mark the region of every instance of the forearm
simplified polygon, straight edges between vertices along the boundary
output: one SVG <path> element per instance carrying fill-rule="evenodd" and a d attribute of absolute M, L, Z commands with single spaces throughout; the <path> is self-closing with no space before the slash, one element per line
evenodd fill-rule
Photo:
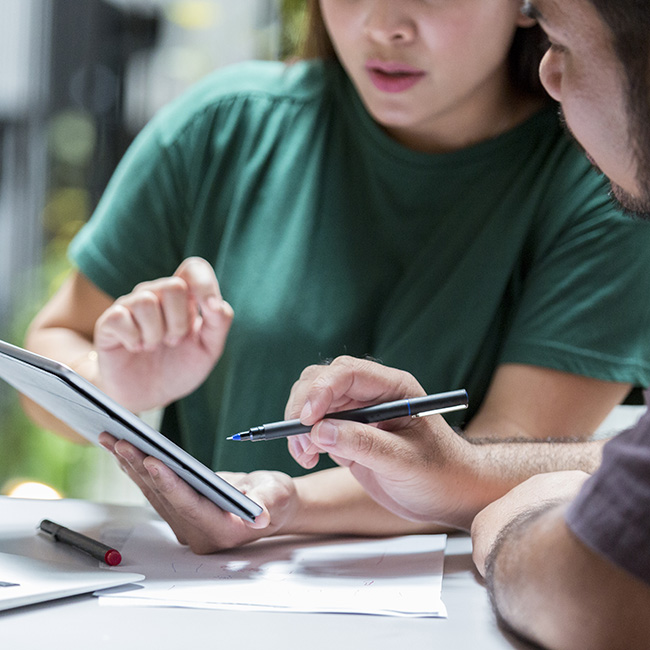
<path fill-rule="evenodd" d="M 27 335 L 25 345 L 30 350 L 45 357 L 52 358 L 70 367 L 82 376 L 92 382 L 96 384 L 97 370 L 97 360 L 92 347 L 92 342 L 77 332 L 64 328 L 39 328 L 31 327 Z M 40 426 L 56 433 L 75 442 L 87 444 L 87 441 L 43 408 L 21 395 L 21 401 L 23 408 L 29 417 Z"/>
<path fill-rule="evenodd" d="M 408 521 L 388 511 L 372 499 L 346 468 L 332 468 L 294 479 L 299 498 L 300 506 L 299 513 L 291 524 L 291 533 L 308 534 L 337 534 L 377 536 L 445 532 L 443 527 L 432 524 Z"/>
<path fill-rule="evenodd" d="M 25 339 L 25 346 L 30 350 L 36 353 L 56 360 L 72 368 L 78 373 L 90 381 L 96 381 L 97 363 L 92 354 L 93 348 L 93 342 L 90 338 L 74 330 L 63 327 L 40 327 L 34 326 L 29 329 Z"/>
<path fill-rule="evenodd" d="M 500 498 L 527 479 L 535 475 L 568 470 L 580 470 L 592 474 L 600 464 L 605 441 L 575 442 L 474 442 L 469 445 L 464 464 L 469 478 L 463 494 L 463 507 L 459 517 L 459 524 L 468 530 L 474 516 L 489 504 Z"/>
<path fill-rule="evenodd" d="M 608 649 L 645 647 L 650 636 L 650 624 L 647 613 L 650 602 L 650 588 L 591 551 L 570 532 L 564 521 L 565 505 L 553 505 L 538 513 L 516 520 L 503 531 L 488 559 L 486 578 L 495 610 L 505 624 L 521 635 L 548 648 L 577 648 Z"/>

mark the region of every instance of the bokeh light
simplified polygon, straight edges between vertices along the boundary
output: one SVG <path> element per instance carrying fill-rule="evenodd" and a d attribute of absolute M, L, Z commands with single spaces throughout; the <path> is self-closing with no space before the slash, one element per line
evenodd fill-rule
<path fill-rule="evenodd" d="M 31 499 L 52 500 L 61 499 L 62 495 L 55 489 L 43 483 L 32 481 L 25 481 L 15 480 L 3 488 L 2 493 L 9 497 L 18 498 Z"/>

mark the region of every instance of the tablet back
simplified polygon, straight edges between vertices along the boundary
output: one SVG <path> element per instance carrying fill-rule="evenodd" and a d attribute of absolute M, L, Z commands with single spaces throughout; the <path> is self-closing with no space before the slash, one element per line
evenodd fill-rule
<path fill-rule="evenodd" d="M 64 365 L 0 340 L 0 377 L 93 443 L 98 445 L 98 436 L 106 431 L 118 439 L 125 439 L 146 454 L 157 458 L 167 465 L 189 484 L 220 507 L 250 521 L 262 512 L 262 508 L 193 457 L 132 413 L 111 399 L 92 384 Z"/>

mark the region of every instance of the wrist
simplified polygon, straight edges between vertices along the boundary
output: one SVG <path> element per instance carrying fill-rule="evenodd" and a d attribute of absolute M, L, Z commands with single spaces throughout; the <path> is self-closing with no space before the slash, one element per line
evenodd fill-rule
<path fill-rule="evenodd" d="M 489 468 L 490 462 L 488 454 L 492 451 L 485 446 L 472 443 L 459 436 L 458 440 L 463 449 L 459 455 L 460 461 L 454 471 L 457 479 L 449 484 L 453 486 L 456 497 L 457 506 L 446 523 L 468 531 L 470 530 L 474 518 L 483 508 L 502 495 L 501 491 L 495 491 L 495 486 Z"/>
<path fill-rule="evenodd" d="M 68 364 L 70 368 L 78 374 L 92 383 L 98 386 L 99 373 L 98 354 L 96 350 L 91 348 Z"/>
<path fill-rule="evenodd" d="M 288 523 L 291 530 L 284 530 L 282 533 L 315 535 L 325 533 L 328 527 L 327 522 L 327 516 L 328 507 L 332 504 L 324 500 L 322 491 L 319 487 L 321 483 L 318 473 L 293 478 L 296 495 L 296 507 L 294 515 Z"/>
<path fill-rule="evenodd" d="M 292 532 L 299 534 L 321 535 L 340 534 L 346 535 L 373 534 L 373 528 L 381 524 L 381 517 L 377 517 L 377 510 L 384 510 L 371 499 L 352 475 L 346 468 L 337 467 L 308 474 L 294 479 L 298 506 Z"/>

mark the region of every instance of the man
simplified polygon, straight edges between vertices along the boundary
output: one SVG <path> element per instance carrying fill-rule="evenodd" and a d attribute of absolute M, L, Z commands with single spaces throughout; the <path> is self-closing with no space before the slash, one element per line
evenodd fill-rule
<path fill-rule="evenodd" d="M 497 614 L 506 625 L 528 639 L 550 648 L 650 648 L 650 415 L 646 414 L 634 428 L 621 434 L 606 446 L 602 465 L 592 478 L 582 472 L 556 472 L 532 477 L 480 512 L 472 524 L 475 562 L 487 580 Z M 537 18 L 549 37 L 551 46 L 541 66 L 541 79 L 552 96 L 561 102 L 568 127 L 612 182 L 613 195 L 631 211 L 648 218 L 650 208 L 650 4 L 642 0 L 537 0 L 526 4 L 525 12 Z M 347 466 L 375 499 L 406 518 L 419 519 L 442 503 L 467 505 L 462 493 L 471 474 L 481 490 L 489 490 L 490 453 L 483 448 L 470 475 L 463 470 L 462 458 L 468 455 L 431 419 L 428 428 L 422 423 L 391 426 L 390 433 L 353 424 L 318 420 L 327 412 L 382 398 L 404 396 L 418 389 L 404 373 L 372 366 L 366 362 L 344 358 L 326 369 L 311 368 L 296 385 L 287 412 L 300 415 L 305 423 L 317 423 L 309 438 L 291 440 L 289 444 L 297 461 L 309 465 L 315 453 L 326 451 Z M 448 519 L 458 517 L 460 509 L 452 509 Z M 455 489 L 459 495 L 455 499 L 448 493 Z M 494 444 L 494 457 L 502 445 Z"/>
<path fill-rule="evenodd" d="M 634 428 L 622 434 L 606 446 L 601 467 L 589 481 L 582 473 L 554 473 L 533 477 L 481 512 L 473 523 L 474 556 L 480 571 L 486 575 L 496 612 L 508 626 L 534 641 L 553 648 L 650 648 L 650 416 L 646 414 Z M 561 102 L 569 128 L 612 182 L 613 195 L 627 208 L 648 218 L 650 211 L 650 44 L 650 3 L 638 0 L 537 0 L 528 4 L 528 13 L 536 17 L 552 43 L 540 69 L 543 83 L 551 95 Z M 584 482 L 578 497 L 572 498 Z"/>

